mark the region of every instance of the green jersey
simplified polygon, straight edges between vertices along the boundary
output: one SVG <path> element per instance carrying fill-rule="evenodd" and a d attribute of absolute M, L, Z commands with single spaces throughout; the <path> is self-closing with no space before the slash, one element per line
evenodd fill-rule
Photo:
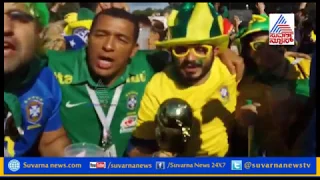
<path fill-rule="evenodd" d="M 138 51 L 136 55 L 127 66 L 125 72 L 111 86 L 107 87 L 98 81 L 93 79 L 89 72 L 86 57 L 86 52 L 84 48 L 80 50 L 63 52 L 51 51 L 48 52 L 49 66 L 53 71 L 61 87 L 62 93 L 62 102 L 60 110 L 64 128 L 66 129 L 68 136 L 72 141 L 72 143 L 86 142 L 102 146 L 105 136 L 111 137 L 115 154 L 122 156 L 127 146 L 133 130 L 135 128 L 140 101 L 144 92 L 146 85 L 156 71 L 161 70 L 168 58 L 167 53 L 156 51 L 148 53 L 144 51 Z"/>

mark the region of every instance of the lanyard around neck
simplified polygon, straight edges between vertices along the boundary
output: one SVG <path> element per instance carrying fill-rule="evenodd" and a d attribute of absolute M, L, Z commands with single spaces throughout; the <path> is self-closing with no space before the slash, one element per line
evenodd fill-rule
<path fill-rule="evenodd" d="M 90 86 L 86 84 L 86 87 L 91 100 L 93 104 L 95 110 L 101 123 L 103 126 L 103 140 L 106 141 L 108 137 L 108 134 L 113 117 L 121 95 L 124 85 L 125 84 L 122 84 L 116 88 L 115 92 L 113 96 L 112 101 L 108 110 L 107 116 L 105 116 L 105 114 L 101 106 L 98 98 L 94 90 L 89 87 Z"/>

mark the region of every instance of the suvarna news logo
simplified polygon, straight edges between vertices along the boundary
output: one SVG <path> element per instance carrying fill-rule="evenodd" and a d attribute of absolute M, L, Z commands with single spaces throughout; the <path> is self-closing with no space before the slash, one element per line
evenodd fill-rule
<path fill-rule="evenodd" d="M 270 14 L 269 17 L 269 45 L 294 45 L 294 14 Z"/>

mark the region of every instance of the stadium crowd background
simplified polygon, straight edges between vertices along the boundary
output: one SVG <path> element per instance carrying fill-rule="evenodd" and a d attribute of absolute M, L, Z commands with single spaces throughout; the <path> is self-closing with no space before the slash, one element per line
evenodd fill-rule
<path fill-rule="evenodd" d="M 306 3 L 297 2 L 293 3 L 263 3 L 263 7 L 258 7 L 256 3 L 215 3 L 218 10 L 224 18 L 229 19 L 225 21 L 226 27 L 231 29 L 230 33 L 235 34 L 243 27 L 247 26 L 251 18 L 252 14 L 275 13 L 295 13 L 296 17 L 295 22 L 296 27 L 295 31 L 297 46 L 289 48 L 290 51 L 300 52 L 307 54 L 311 54 L 315 43 L 316 19 L 316 8 L 315 3 Z M 50 20 L 51 24 L 44 32 L 44 37 L 48 37 L 44 46 L 52 47 L 55 42 L 63 38 L 63 30 L 67 26 L 68 16 L 70 18 L 81 8 L 92 8 L 93 5 L 89 3 L 47 3 L 50 10 Z M 149 47 L 140 46 L 144 49 L 155 49 L 154 43 L 159 40 L 164 40 L 167 36 L 167 19 L 172 10 L 173 9 L 178 7 L 180 3 L 168 3 L 169 5 L 161 12 L 154 11 L 150 17 L 150 12 L 139 11 L 138 18 L 139 19 L 141 28 L 146 27 L 152 31 L 147 32 Z M 64 44 L 62 44 L 54 47 L 62 50 L 66 48 Z M 127 3 L 124 8 L 130 11 L 130 7 Z M 298 20 L 301 15 L 302 20 Z M 118 6 L 124 6 L 123 4 Z"/>

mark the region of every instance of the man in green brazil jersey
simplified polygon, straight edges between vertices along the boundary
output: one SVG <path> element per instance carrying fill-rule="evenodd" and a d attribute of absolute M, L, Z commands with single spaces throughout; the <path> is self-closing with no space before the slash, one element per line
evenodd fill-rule
<path fill-rule="evenodd" d="M 154 67 L 160 67 L 165 65 L 158 64 L 166 61 L 154 57 L 155 53 L 148 55 L 144 52 L 140 52 L 136 53 L 138 49 L 137 41 L 139 30 L 138 24 L 133 15 L 124 10 L 112 8 L 101 12 L 94 19 L 90 33 L 88 37 L 88 49 L 83 49 L 63 52 L 51 51 L 48 52 L 50 66 L 53 70 L 61 86 L 62 92 L 62 97 L 61 114 L 64 126 L 69 136 L 73 143 L 84 142 L 96 144 L 108 148 L 109 156 L 122 156 L 136 122 L 136 113 L 139 107 L 139 103 L 144 91 L 146 84 L 155 72 Z M 111 138 L 113 145 L 103 142 L 107 140 L 110 142 Z"/>

